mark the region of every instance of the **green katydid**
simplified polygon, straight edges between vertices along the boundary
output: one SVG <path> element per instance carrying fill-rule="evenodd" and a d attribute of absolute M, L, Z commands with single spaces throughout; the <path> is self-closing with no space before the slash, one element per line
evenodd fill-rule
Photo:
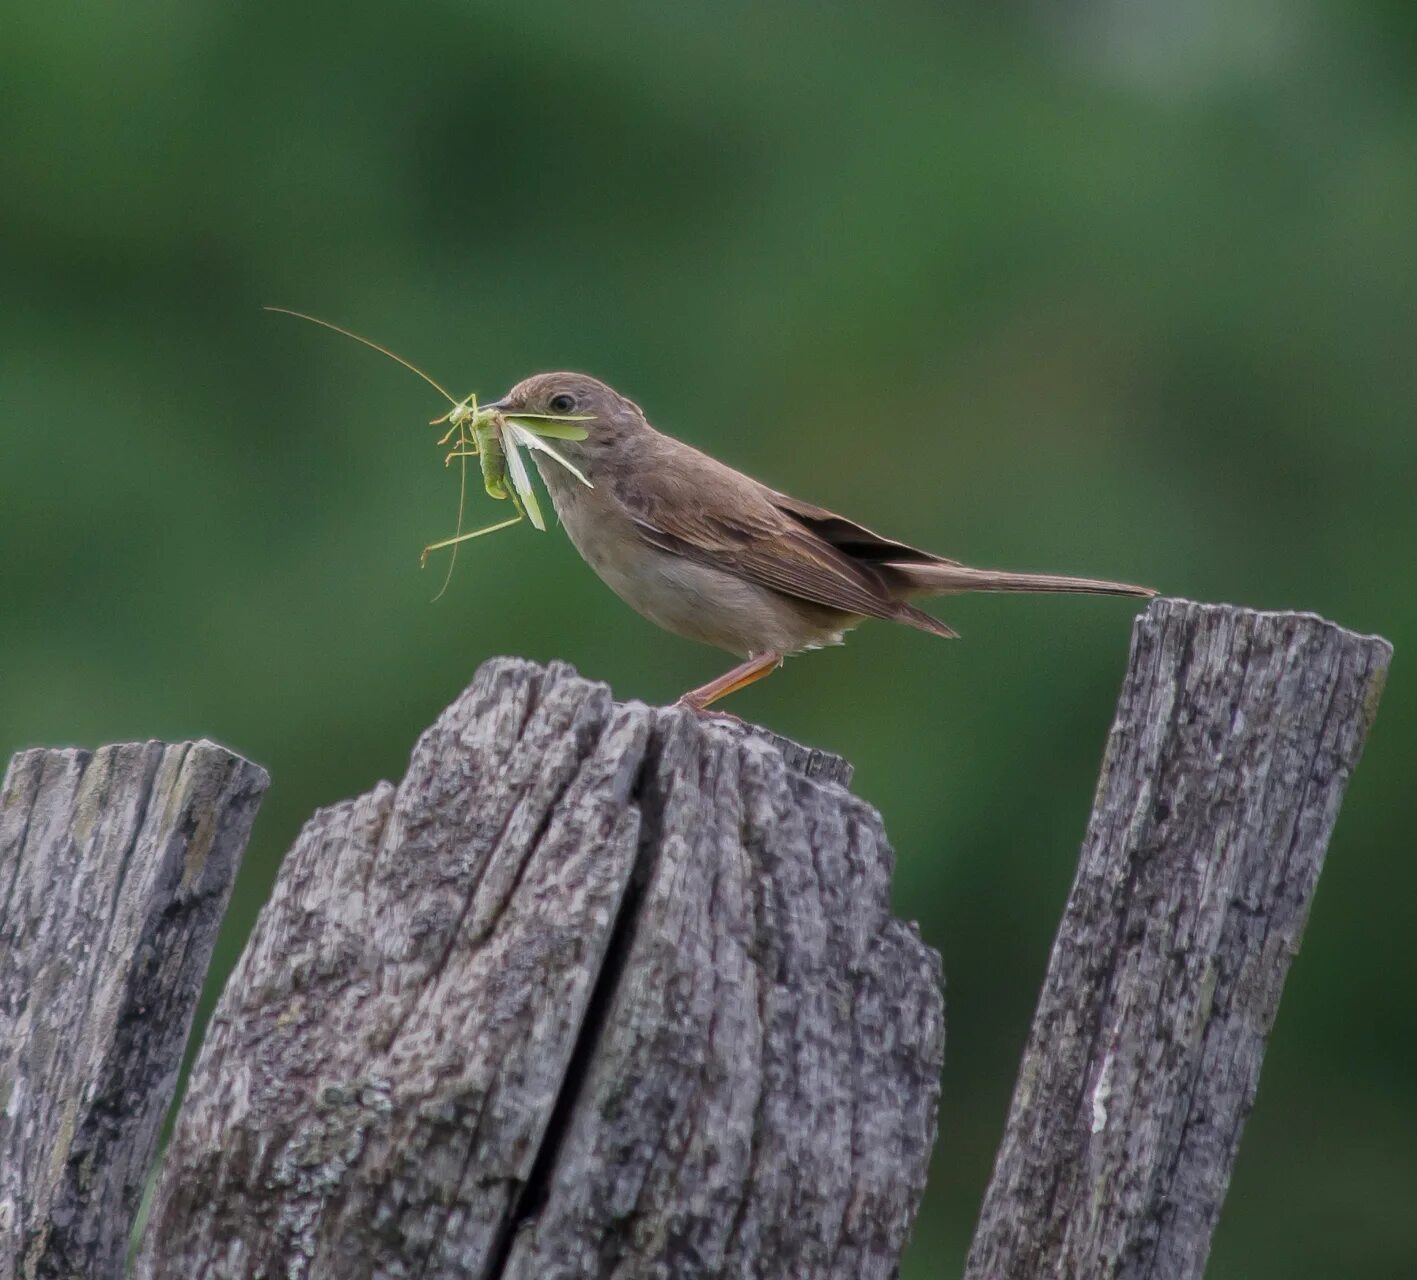
<path fill-rule="evenodd" d="M 449 425 L 438 445 L 451 445 L 444 464 L 460 459 L 460 495 L 455 535 L 425 546 L 419 562 L 425 566 L 430 552 L 451 548 L 447 573 L 435 600 L 443 595 L 451 579 L 459 544 L 512 526 L 526 518 L 538 531 L 545 531 L 546 524 L 520 448 L 539 451 L 551 457 L 586 486 L 593 487 L 584 474 L 546 441 L 546 438 L 576 440 L 587 438 L 587 429 L 574 424 L 587 420 L 587 415 L 503 414 L 500 410 L 479 408 L 475 394 L 458 401 L 428 374 L 386 347 L 329 321 L 281 307 L 265 307 L 269 311 L 289 315 L 319 325 L 368 346 L 409 369 L 445 397 L 452 407 L 429 425 Z M 485 492 L 497 501 L 510 498 L 517 513 L 510 519 L 470 532 L 462 532 L 467 483 L 467 458 L 479 458 Z"/>

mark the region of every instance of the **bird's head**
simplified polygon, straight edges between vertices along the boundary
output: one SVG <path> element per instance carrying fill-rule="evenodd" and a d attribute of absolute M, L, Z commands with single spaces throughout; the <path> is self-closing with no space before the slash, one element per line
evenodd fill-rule
<path fill-rule="evenodd" d="M 482 407 L 498 410 L 513 420 L 520 414 L 575 418 L 575 425 L 587 433 L 582 440 L 554 440 L 556 448 L 571 458 L 593 469 L 596 462 L 650 429 L 640 407 L 607 385 L 587 375 L 573 372 L 549 372 L 534 375 L 518 383 L 500 400 Z"/>

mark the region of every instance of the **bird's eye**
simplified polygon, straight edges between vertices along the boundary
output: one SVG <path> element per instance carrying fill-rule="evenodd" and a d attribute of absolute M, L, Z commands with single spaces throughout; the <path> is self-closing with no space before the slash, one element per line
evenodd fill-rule
<path fill-rule="evenodd" d="M 553 413 L 564 414 L 572 412 L 576 406 L 575 397 L 567 393 L 558 393 L 550 398 L 549 407 Z"/>

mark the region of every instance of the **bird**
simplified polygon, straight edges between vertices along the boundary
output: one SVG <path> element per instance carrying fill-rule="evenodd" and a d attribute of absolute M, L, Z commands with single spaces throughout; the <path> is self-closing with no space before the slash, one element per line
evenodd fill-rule
<path fill-rule="evenodd" d="M 943 638 L 958 638 L 956 630 L 912 602 L 917 599 L 969 592 L 1071 592 L 1134 597 L 1154 597 L 1152 588 L 1091 578 L 978 569 L 886 537 L 830 510 L 781 493 L 688 444 L 654 428 L 639 405 L 589 374 L 547 371 L 521 380 L 499 400 L 482 406 L 514 419 L 518 414 L 575 416 L 585 438 L 555 441 L 557 450 L 581 473 L 580 477 L 539 451 L 533 455 L 557 515 L 575 549 L 611 590 L 640 614 L 671 633 L 728 651 L 743 660 L 723 675 L 682 695 L 677 704 L 698 713 L 778 669 L 787 656 L 843 642 L 846 633 L 866 618 L 897 622 Z"/>

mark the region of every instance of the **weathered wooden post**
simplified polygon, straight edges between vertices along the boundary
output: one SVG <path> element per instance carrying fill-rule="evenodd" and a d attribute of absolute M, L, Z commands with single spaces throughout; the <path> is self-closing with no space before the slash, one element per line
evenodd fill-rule
<path fill-rule="evenodd" d="M 932 1141 L 944 1036 L 938 958 L 887 908 L 891 856 L 875 812 L 844 790 L 841 762 L 681 711 L 622 705 L 566 668 L 499 659 L 484 666 L 469 689 L 419 741 L 404 781 L 317 813 L 293 849 L 207 1034 L 167 1158 L 137 1270 L 142 1277 L 554 1277 L 636 1276 L 887 1277 L 893 1275 L 922 1189 Z"/>
<path fill-rule="evenodd" d="M 1271 613 L 1162 600 L 1140 619 L 1075 883 L 1059 930 L 966 1272 L 967 1280 L 1068 1277 L 1190 1280 L 1202 1274 L 1289 965 L 1296 953 L 1342 796 L 1376 710 L 1392 649 L 1381 638 L 1357 636 L 1309 614 Z"/>
<path fill-rule="evenodd" d="M 152 742 L 82 750 L 30 750 L 14 757 L 0 791 L 0 1278 L 79 1277 L 92 1280 L 120 1276 L 137 1203 L 173 1091 L 187 1034 L 238 863 L 267 778 L 261 769 L 209 742 L 168 745 Z"/>

